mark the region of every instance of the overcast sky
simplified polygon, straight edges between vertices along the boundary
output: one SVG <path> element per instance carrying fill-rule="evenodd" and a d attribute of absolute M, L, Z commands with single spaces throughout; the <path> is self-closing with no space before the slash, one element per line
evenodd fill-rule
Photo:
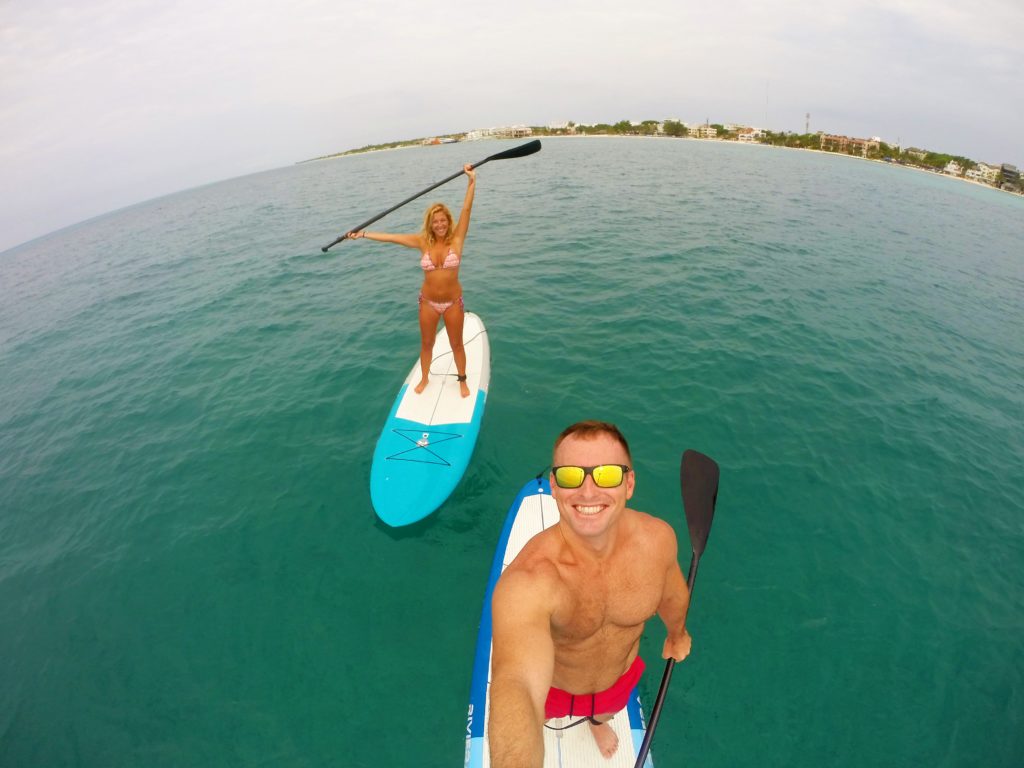
<path fill-rule="evenodd" d="M 444 0 L 434 3 L 386 0 L 0 0 L 0 250 L 110 210 L 178 190 L 373 143 L 503 125 L 677 118 L 687 122 L 733 122 L 803 132 L 808 111 L 811 130 L 882 139 L 993 163 L 1024 164 L 1024 2 L 1017 0 L 804 0 L 708 2 L 704 0 Z"/>

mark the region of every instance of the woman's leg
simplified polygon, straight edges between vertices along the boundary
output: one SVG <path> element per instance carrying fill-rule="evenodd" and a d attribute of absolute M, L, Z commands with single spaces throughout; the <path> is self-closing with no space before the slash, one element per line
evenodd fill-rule
<path fill-rule="evenodd" d="M 432 361 L 432 352 L 437 330 L 437 326 L 440 315 L 421 295 L 419 306 L 419 321 L 421 336 L 420 362 L 421 370 L 421 380 L 415 387 L 415 393 L 422 393 L 428 383 L 430 366 Z"/>
<path fill-rule="evenodd" d="M 457 301 L 444 312 L 445 326 L 459 377 L 464 377 L 459 382 L 462 397 L 470 396 L 470 390 L 465 379 L 466 371 L 466 355 L 463 340 L 464 317 L 465 313 L 462 301 Z"/>

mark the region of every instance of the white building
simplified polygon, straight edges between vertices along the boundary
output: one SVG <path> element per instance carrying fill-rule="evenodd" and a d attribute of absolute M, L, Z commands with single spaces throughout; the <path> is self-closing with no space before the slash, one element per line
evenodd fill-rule
<path fill-rule="evenodd" d="M 498 129 L 499 131 L 498 136 L 506 138 L 520 138 L 532 136 L 532 130 L 529 126 L 517 125 L 518 126 L 505 127 Z"/>
<path fill-rule="evenodd" d="M 488 138 L 518 138 L 532 136 L 532 128 L 520 125 L 518 126 L 505 126 L 471 130 L 466 133 L 466 141 L 478 140 Z"/>
<path fill-rule="evenodd" d="M 999 168 L 995 166 L 991 166 L 984 163 L 978 163 L 976 167 L 968 170 L 964 173 L 964 177 L 971 180 L 992 184 L 995 183 L 999 175 Z"/>

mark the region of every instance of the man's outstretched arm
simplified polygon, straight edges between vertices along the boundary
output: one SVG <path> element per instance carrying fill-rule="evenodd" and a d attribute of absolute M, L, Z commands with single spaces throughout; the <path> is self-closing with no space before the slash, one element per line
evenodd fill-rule
<path fill-rule="evenodd" d="M 496 586 L 492 603 L 492 669 L 488 734 L 491 764 L 495 768 L 541 768 L 543 761 L 543 743 L 544 703 L 551 683 L 554 666 L 554 646 L 551 635 L 550 587 L 534 573 L 521 571 L 506 571 Z"/>

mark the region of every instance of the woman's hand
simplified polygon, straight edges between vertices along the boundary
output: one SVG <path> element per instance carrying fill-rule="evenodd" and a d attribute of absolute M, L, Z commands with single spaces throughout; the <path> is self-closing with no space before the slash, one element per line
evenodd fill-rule
<path fill-rule="evenodd" d="M 471 164 L 464 164 L 464 172 L 469 179 L 469 183 L 475 183 L 476 172 Z"/>
<path fill-rule="evenodd" d="M 346 239 L 356 239 L 365 238 L 367 232 L 363 231 L 357 232 L 353 231 L 349 231 L 351 232 L 346 233 Z"/>

